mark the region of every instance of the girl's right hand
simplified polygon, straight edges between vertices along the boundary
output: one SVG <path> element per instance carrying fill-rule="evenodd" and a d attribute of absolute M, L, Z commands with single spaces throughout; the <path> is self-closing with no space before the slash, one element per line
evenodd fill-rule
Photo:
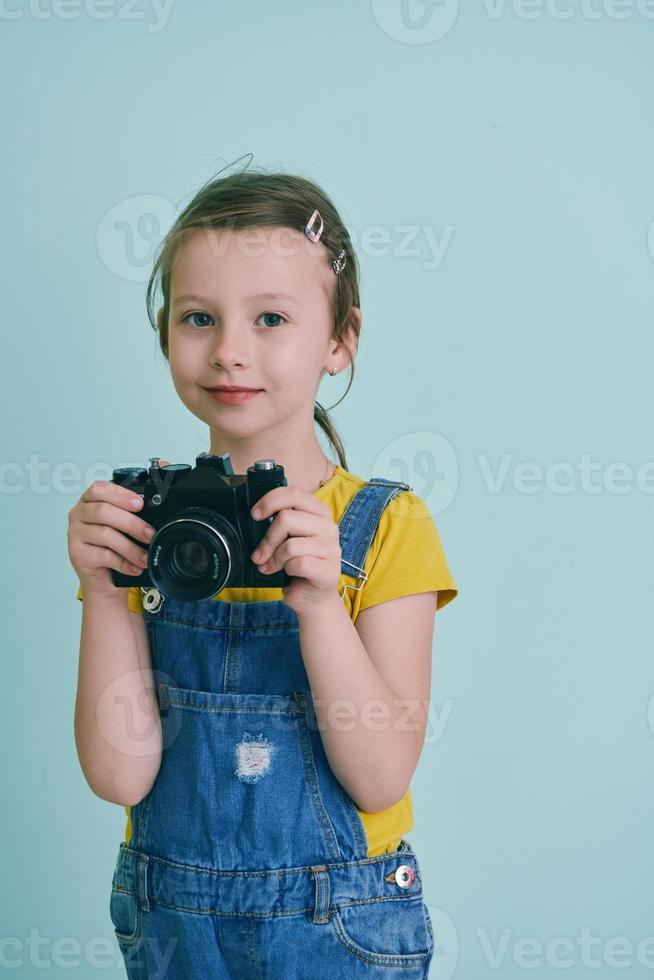
<path fill-rule="evenodd" d="M 96 481 L 84 491 L 76 505 L 69 512 L 67 539 L 70 560 L 80 580 L 84 593 L 91 591 L 116 597 L 119 588 L 113 584 L 110 568 L 125 574 L 141 575 L 147 565 L 147 550 L 130 540 L 126 534 L 147 545 L 153 536 L 146 533 L 147 523 L 137 514 L 143 502 L 139 494 L 120 485 L 102 481 Z M 134 509 L 131 504 L 135 500 L 139 505 Z M 169 465 L 167 461 L 161 460 L 160 465 Z"/>

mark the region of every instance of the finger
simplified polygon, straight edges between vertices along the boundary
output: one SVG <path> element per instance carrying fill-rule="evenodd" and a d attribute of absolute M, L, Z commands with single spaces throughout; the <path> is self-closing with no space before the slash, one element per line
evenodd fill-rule
<path fill-rule="evenodd" d="M 289 509 L 283 509 L 277 513 L 261 541 L 251 556 L 255 563 L 265 562 L 286 539 L 293 536 L 312 537 L 322 535 L 325 530 L 325 522 L 323 518 L 306 512 Z"/>
<path fill-rule="evenodd" d="M 91 571 L 101 568 L 111 568 L 126 575 L 142 575 L 145 570 L 141 565 L 134 565 L 116 551 L 112 551 L 111 548 L 97 548 L 93 547 L 91 550 L 91 558 L 87 563 Z"/>
<path fill-rule="evenodd" d="M 135 576 L 143 574 L 145 570 L 144 566 L 131 564 L 128 559 L 124 558 L 116 553 L 109 551 L 109 555 L 115 555 L 116 560 L 116 564 L 106 565 L 103 567 L 113 568 L 117 571 Z"/>
<path fill-rule="evenodd" d="M 138 509 L 143 504 L 143 499 L 138 493 L 120 485 L 104 481 L 94 481 L 81 496 L 81 503 L 93 503 L 99 501 L 106 501 L 120 507 L 126 508 L 130 510 Z"/>
<path fill-rule="evenodd" d="M 251 513 L 255 520 L 263 520 L 283 508 L 291 508 L 324 517 L 332 517 L 331 510 L 323 503 L 316 498 L 311 493 L 298 486 L 293 485 L 282 487 L 277 487 L 267 492 L 251 509 Z M 254 511 L 258 511 L 255 517 Z"/>
<path fill-rule="evenodd" d="M 110 526 L 102 524 L 87 525 L 84 540 L 84 544 L 103 549 L 109 549 L 117 554 L 121 558 L 142 570 L 147 567 L 148 550 L 132 542 L 119 531 Z"/>
<path fill-rule="evenodd" d="M 100 568 L 113 569 L 119 572 L 136 575 L 144 573 L 144 568 L 139 565 L 134 565 L 125 557 L 109 548 L 85 545 L 80 561 L 80 565 L 91 573 Z"/>
<path fill-rule="evenodd" d="M 336 560 L 336 553 L 316 537 L 292 537 L 283 542 L 274 552 L 268 561 L 258 568 L 267 575 L 285 568 L 288 570 L 288 563 L 294 559 L 311 556 L 327 560 L 331 559 Z"/>
<path fill-rule="evenodd" d="M 302 577 L 315 583 L 320 583 L 329 574 L 329 568 L 326 560 L 317 556 L 309 555 L 304 555 L 290 559 L 286 562 L 285 569 L 286 573 L 290 576 Z"/>
<path fill-rule="evenodd" d="M 101 500 L 86 504 L 80 516 L 81 523 L 87 526 L 108 525 L 141 542 L 148 542 L 152 539 L 155 529 L 144 520 L 132 512 L 132 508 L 126 509 L 125 505 L 116 505 L 105 500 Z"/>

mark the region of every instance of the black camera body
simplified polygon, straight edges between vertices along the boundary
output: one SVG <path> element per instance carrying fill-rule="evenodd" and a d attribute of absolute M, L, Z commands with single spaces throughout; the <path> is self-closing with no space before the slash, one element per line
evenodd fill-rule
<path fill-rule="evenodd" d="M 141 575 L 129 575 L 111 569 L 113 583 L 118 587 L 156 588 L 163 596 L 182 601 L 200 601 L 211 597 L 226 587 L 246 588 L 286 586 L 291 579 L 283 570 L 267 575 L 259 571 L 250 556 L 262 539 L 275 515 L 256 522 L 250 512 L 258 500 L 275 487 L 287 485 L 283 467 L 271 459 L 257 460 L 244 476 L 234 474 L 228 453 L 217 455 L 202 453 L 196 457 L 195 469 L 188 464 L 172 464 L 160 466 L 158 457 L 151 458 L 149 468 L 123 467 L 114 469 L 112 481 L 142 495 L 144 503 L 137 515 L 156 529 L 149 544 L 127 536 L 148 551 L 148 565 Z"/>

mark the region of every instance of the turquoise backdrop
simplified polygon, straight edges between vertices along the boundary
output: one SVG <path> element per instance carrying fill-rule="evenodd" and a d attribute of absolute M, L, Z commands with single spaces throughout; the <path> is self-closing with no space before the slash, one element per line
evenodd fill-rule
<path fill-rule="evenodd" d="M 648 978 L 654 966 L 652 850 L 654 727 L 652 652 L 652 388 L 654 265 L 653 3 L 646 0 L 422 0 L 277 4 L 171 0 L 5 0 L 0 9 L 0 50 L 5 96 L 2 155 L 2 506 L 4 539 L 3 858 L 0 967 L 22 977 L 119 975 L 124 972 L 108 914 L 110 876 L 125 822 L 123 809 L 93 795 L 77 763 L 73 727 L 81 607 L 66 542 L 67 515 L 86 486 L 118 465 L 144 463 L 151 454 L 188 463 L 207 448 L 205 427 L 179 402 L 145 313 L 145 282 L 156 246 L 176 212 L 213 173 L 249 152 L 257 165 L 304 174 L 323 186 L 341 209 L 361 259 L 364 319 L 354 388 L 333 413 L 355 474 L 406 477 L 429 504 L 461 594 L 436 619 L 430 723 L 413 790 L 416 823 L 410 838 L 420 858 L 437 940 L 431 974 L 436 980 L 572 976 Z M 328 407 L 342 395 L 348 375 L 324 379 L 319 398 Z"/>

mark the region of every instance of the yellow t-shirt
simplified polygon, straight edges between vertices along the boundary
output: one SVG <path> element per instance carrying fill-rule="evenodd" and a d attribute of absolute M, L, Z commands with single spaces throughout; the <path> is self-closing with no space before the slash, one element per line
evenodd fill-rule
<path fill-rule="evenodd" d="M 345 589 L 344 601 L 353 623 L 362 610 L 379 603 L 406 595 L 431 591 L 438 592 L 436 608 L 440 609 L 453 600 L 459 591 L 450 572 L 435 523 L 424 501 L 412 491 L 403 491 L 393 498 L 382 513 L 376 533 L 364 564 L 368 579 L 360 590 Z M 413 809 L 410 787 L 403 797 L 392 806 L 375 813 L 358 811 L 367 835 L 369 857 L 396 850 L 402 837 L 413 827 Z M 366 481 L 337 465 L 334 475 L 312 494 L 331 508 L 334 520 L 338 522 L 347 504 Z M 283 600 L 282 588 L 226 588 L 212 598 L 216 601 L 241 602 Z M 143 614 L 141 588 L 128 588 L 129 610 Z M 339 583 L 339 593 L 344 585 L 357 586 L 362 583 L 342 574 Z M 131 807 L 125 807 L 127 815 L 126 842 L 131 840 Z M 83 599 L 81 584 L 76 598 Z"/>

